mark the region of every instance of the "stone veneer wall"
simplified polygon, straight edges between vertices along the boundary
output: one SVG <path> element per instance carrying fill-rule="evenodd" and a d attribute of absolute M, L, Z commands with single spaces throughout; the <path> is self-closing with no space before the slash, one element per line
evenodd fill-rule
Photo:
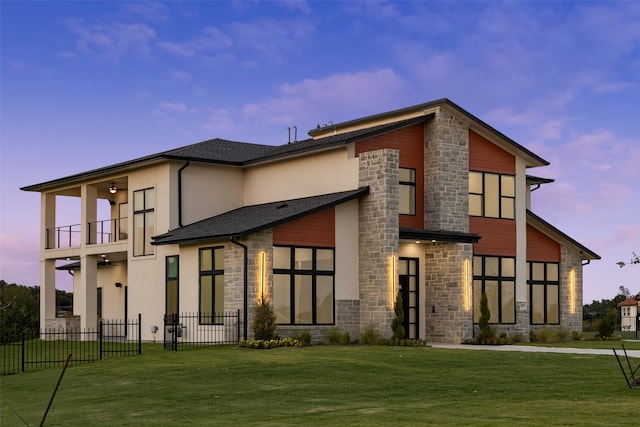
<path fill-rule="evenodd" d="M 448 111 L 438 108 L 435 112 L 435 116 L 433 120 L 425 125 L 424 139 L 425 149 L 425 175 L 424 179 L 425 229 L 464 232 L 469 232 L 468 187 L 469 155 L 469 135 L 468 126 Z"/>
<path fill-rule="evenodd" d="M 271 265 L 273 242 L 271 229 L 252 234 L 249 238 L 237 240 L 248 247 L 247 264 L 248 268 L 247 283 L 248 304 L 247 317 L 247 339 L 253 339 L 252 323 L 259 294 L 259 253 L 264 250 L 266 254 L 266 262 L 265 287 L 264 291 L 266 299 L 271 300 L 272 290 L 272 282 Z M 240 339 L 244 339 L 244 249 L 239 245 L 229 241 L 225 246 L 225 311 L 231 311 L 240 310 Z"/>
<path fill-rule="evenodd" d="M 563 244 L 561 248 L 560 281 L 560 327 L 564 330 L 570 332 L 582 332 L 583 306 L 583 282 L 582 259 L 580 254 Z M 574 314 L 570 312 L 570 271 L 575 270 Z"/>
<path fill-rule="evenodd" d="M 390 257 L 398 254 L 399 234 L 398 194 L 399 188 L 399 151 L 389 149 L 381 149 L 376 151 L 361 153 L 359 157 L 359 186 L 370 186 L 370 194 L 360 200 L 359 217 L 359 280 L 360 312 L 360 332 L 371 325 L 383 337 L 391 337 L 391 323 L 394 314 L 392 309 L 389 270 Z"/>
<path fill-rule="evenodd" d="M 452 243 L 434 243 L 425 245 L 425 294 L 424 298 L 425 314 L 425 329 L 427 342 L 455 344 L 462 343 L 473 337 L 473 310 L 464 311 L 464 259 L 472 259 L 472 244 Z"/>

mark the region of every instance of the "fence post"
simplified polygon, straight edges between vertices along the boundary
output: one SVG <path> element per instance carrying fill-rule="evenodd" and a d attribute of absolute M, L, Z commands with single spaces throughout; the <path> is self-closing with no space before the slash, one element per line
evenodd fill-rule
<path fill-rule="evenodd" d="M 236 342 L 236 343 L 239 342 L 240 338 L 240 311 L 238 308 L 237 313 L 236 323 L 237 327 Z"/>
<path fill-rule="evenodd" d="M 139 355 L 142 354 L 141 339 L 141 331 L 142 327 L 141 322 L 141 313 L 138 313 L 138 353 Z"/>
<path fill-rule="evenodd" d="M 99 359 L 102 360 L 103 352 L 103 320 L 101 319 L 99 323 L 98 337 L 99 341 Z"/>
<path fill-rule="evenodd" d="M 21 372 L 24 372 L 25 370 L 25 334 L 24 329 L 21 333 Z"/>

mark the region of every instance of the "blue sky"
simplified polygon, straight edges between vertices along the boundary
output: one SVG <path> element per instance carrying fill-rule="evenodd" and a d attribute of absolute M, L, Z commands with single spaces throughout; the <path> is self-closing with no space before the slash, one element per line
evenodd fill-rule
<path fill-rule="evenodd" d="M 348 120 L 446 97 L 551 162 L 549 167 L 530 170 L 531 174 L 557 180 L 534 193 L 532 210 L 604 258 L 585 267 L 584 301 L 614 297 L 620 285 L 640 293 L 640 266 L 617 267 L 640 250 L 640 2 L 313 2 L 293 1 L 251 2 L 1 2 L 0 279 L 27 285 L 39 284 L 39 194 L 19 191 L 21 187 L 215 137 L 266 144 L 286 143 L 288 126 L 297 126 L 299 140 L 318 124 Z"/>

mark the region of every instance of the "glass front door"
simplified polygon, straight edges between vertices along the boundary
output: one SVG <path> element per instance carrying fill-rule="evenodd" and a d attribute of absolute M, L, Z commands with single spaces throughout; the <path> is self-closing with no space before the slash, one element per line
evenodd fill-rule
<path fill-rule="evenodd" d="M 406 338 L 411 339 L 419 339 L 418 308 L 418 258 L 399 258 L 399 284 L 403 303 L 404 317 L 404 323 Z"/>

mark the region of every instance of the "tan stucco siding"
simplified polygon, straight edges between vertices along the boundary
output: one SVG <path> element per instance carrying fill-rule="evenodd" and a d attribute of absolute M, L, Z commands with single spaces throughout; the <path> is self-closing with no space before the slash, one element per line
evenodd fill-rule
<path fill-rule="evenodd" d="M 311 196 L 355 189 L 358 185 L 358 159 L 349 159 L 346 148 L 316 154 L 312 157 L 291 159 L 248 168 L 245 173 L 244 204 L 250 205 Z"/>

